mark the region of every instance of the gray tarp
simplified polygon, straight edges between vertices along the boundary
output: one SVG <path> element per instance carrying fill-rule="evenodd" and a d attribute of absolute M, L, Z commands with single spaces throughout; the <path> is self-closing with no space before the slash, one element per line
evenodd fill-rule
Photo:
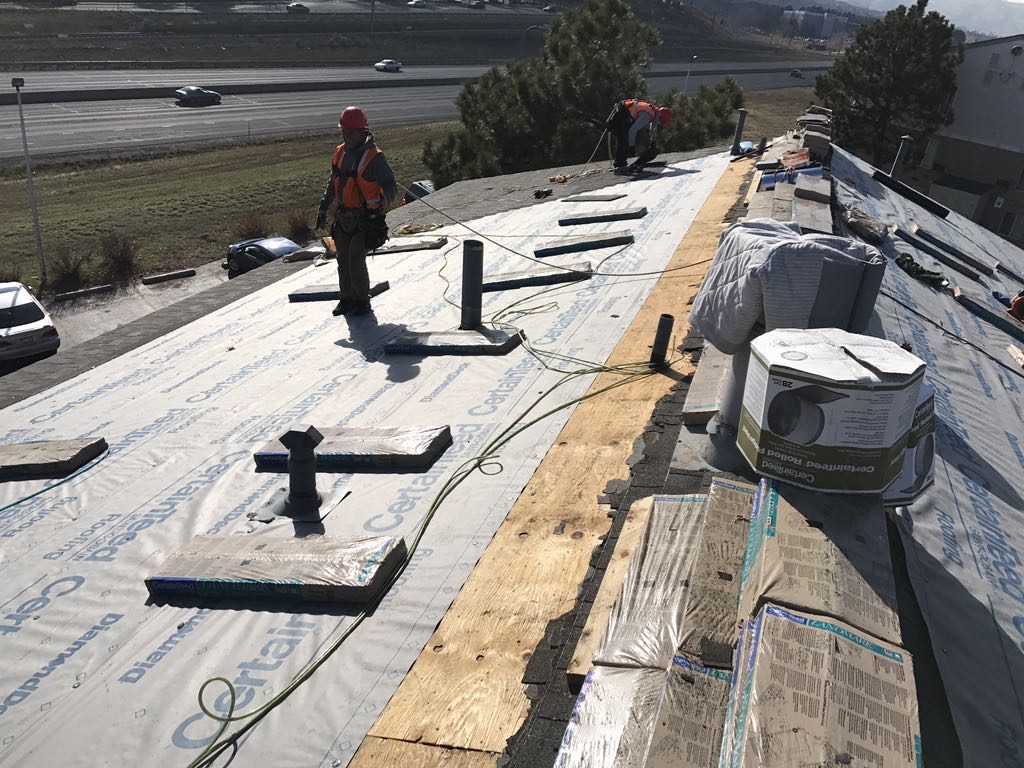
<path fill-rule="evenodd" d="M 709 342 L 723 352 L 733 355 L 741 350 L 759 325 L 768 330 L 783 328 L 838 327 L 856 332 L 864 332 L 885 267 L 883 259 L 874 247 L 850 239 L 824 235 L 802 235 L 797 224 L 780 222 L 770 219 L 752 219 L 732 226 L 722 234 L 715 258 L 693 304 L 691 320 Z"/>
<path fill-rule="evenodd" d="M 967 767 L 1018 766 L 1024 764 L 1024 573 L 1021 554 L 1024 533 L 1024 374 L 1005 352 L 1011 337 L 974 316 L 952 299 L 907 276 L 890 263 L 876 309 L 881 330 L 892 341 L 911 343 L 913 352 L 929 364 L 925 379 L 935 388 L 936 446 L 935 486 L 901 514 L 901 531 L 912 582 L 925 618 Z M 1024 252 L 953 212 L 943 221 L 870 179 L 871 168 L 837 147 L 831 164 L 840 203 L 855 206 L 884 222 L 904 226 L 919 223 L 968 253 L 993 255 L 1019 273 L 1024 269 Z M 999 274 L 974 287 L 1007 292 L 1019 286 Z M 910 252 L 928 268 L 948 272 L 926 255 L 898 242 L 899 252 Z M 965 278 L 949 273 L 954 283 Z"/>

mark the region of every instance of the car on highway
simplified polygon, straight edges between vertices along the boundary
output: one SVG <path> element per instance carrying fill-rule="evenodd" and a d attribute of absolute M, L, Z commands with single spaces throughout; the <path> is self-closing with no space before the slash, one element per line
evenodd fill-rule
<path fill-rule="evenodd" d="M 306 14 L 310 13 L 310 7 L 298 2 L 288 3 L 286 9 L 288 13 L 297 14 Z"/>
<path fill-rule="evenodd" d="M 542 12 L 547 13 L 558 13 L 559 9 L 555 6 L 551 5 L 547 5 L 542 8 Z"/>
<path fill-rule="evenodd" d="M 285 237 L 270 237 L 246 240 L 230 245 L 226 259 L 221 265 L 227 272 L 230 279 L 301 249 L 301 246 Z"/>
<path fill-rule="evenodd" d="M 32 294 L 26 286 L 17 282 L 2 282 L 0 286 L 0 364 L 33 356 L 44 356 L 56 352 L 60 345 L 59 333 L 48 313 Z"/>
<path fill-rule="evenodd" d="M 410 7 L 422 7 L 427 5 L 426 0 L 409 0 L 406 4 Z"/>
<path fill-rule="evenodd" d="M 485 8 L 484 0 L 469 0 L 468 7 L 476 9 L 481 9 Z"/>
<path fill-rule="evenodd" d="M 804 76 L 802 70 L 798 69 L 792 69 L 789 74 L 790 78 L 803 79 Z"/>
<path fill-rule="evenodd" d="M 203 106 L 221 104 L 221 96 L 218 92 L 195 86 L 185 86 L 175 91 L 175 97 L 179 106 Z"/>
<path fill-rule="evenodd" d="M 391 59 L 384 59 L 374 64 L 374 70 L 382 72 L 400 72 L 403 64 L 399 61 Z"/>

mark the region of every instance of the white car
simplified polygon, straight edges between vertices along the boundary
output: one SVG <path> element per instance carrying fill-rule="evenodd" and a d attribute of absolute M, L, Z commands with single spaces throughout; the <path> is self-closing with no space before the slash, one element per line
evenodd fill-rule
<path fill-rule="evenodd" d="M 383 72 L 397 72 L 401 71 L 402 64 L 399 61 L 390 59 L 383 59 L 374 65 L 375 70 Z"/>
<path fill-rule="evenodd" d="M 0 360 L 5 361 L 41 354 L 56 352 L 60 345 L 59 333 L 47 312 L 23 284 L 15 282 L 0 283 Z"/>
<path fill-rule="evenodd" d="M 426 0 L 409 0 L 406 4 L 410 7 L 420 7 L 427 5 Z"/>

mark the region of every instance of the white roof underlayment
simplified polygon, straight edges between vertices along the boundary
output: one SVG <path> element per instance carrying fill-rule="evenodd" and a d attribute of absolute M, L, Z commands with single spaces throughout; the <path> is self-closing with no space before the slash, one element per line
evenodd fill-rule
<path fill-rule="evenodd" d="M 935 388 L 936 449 L 934 486 L 906 509 L 900 510 L 899 527 L 911 580 L 924 616 L 963 752 L 963 766 L 1020 766 L 1024 751 L 1024 579 L 1024 372 L 1007 351 L 1009 344 L 1024 345 L 951 298 L 910 277 L 890 261 L 876 307 L 879 334 L 899 343 L 910 343 L 913 353 L 927 362 L 926 381 Z M 944 220 L 875 181 L 869 165 L 836 147 L 831 165 L 839 204 L 856 207 L 888 224 L 918 225 L 967 255 L 1001 262 L 1018 275 L 1024 274 L 1024 251 L 952 211 Z M 971 289 L 997 312 L 1004 311 L 990 293 L 1017 294 L 1024 286 L 1002 272 L 971 281 L 901 240 L 890 239 L 885 247 L 888 256 L 907 252 L 926 268 L 944 273 L 953 283 Z"/>
<path fill-rule="evenodd" d="M 0 411 L 0 443 L 102 435 L 110 445 L 109 455 L 69 481 L 0 484 L 0 762 L 12 766 L 185 765 L 195 758 L 218 729 L 197 707 L 198 688 L 207 677 L 224 676 L 236 685 L 239 712 L 251 711 L 278 693 L 352 621 L 351 617 L 248 610 L 205 610 L 149 605 L 143 579 L 196 534 L 231 535 L 252 527 L 245 514 L 284 484 L 284 475 L 254 474 L 253 451 L 297 422 L 329 427 L 450 424 L 455 443 L 427 473 L 320 475 L 320 490 L 352 491 L 324 522 L 327 535 L 401 535 L 410 538 L 441 483 L 562 375 L 545 369 L 522 346 L 504 357 L 384 357 L 379 348 L 403 329 L 452 329 L 459 323 L 458 299 L 461 271 L 460 228 L 453 227 L 446 249 L 373 257 L 371 277 L 390 281 L 391 289 L 375 300 L 376 318 L 332 318 L 332 303 L 288 303 L 289 291 L 337 284 L 333 266 L 307 268 L 68 382 Z M 408 570 L 380 607 L 318 672 L 244 738 L 242 765 L 344 766 L 399 684 L 572 411 L 567 409 L 527 430 L 500 453 L 501 473 L 474 473 L 440 508 Z M 629 196 L 613 204 L 548 202 L 474 221 L 471 226 L 524 253 L 557 237 L 624 229 L 622 221 L 576 228 L 556 225 L 565 214 L 646 205 L 648 216 L 628 223 L 636 244 L 589 253 L 584 257 L 610 273 L 651 273 L 664 267 L 729 161 L 720 155 L 671 166 L 659 176 L 615 187 Z M 524 305 L 538 310 L 515 319 L 537 348 L 604 362 L 658 278 L 603 277 L 564 286 Z M 486 243 L 484 275 L 531 268 L 531 262 Z M 574 377 L 545 402 L 555 405 L 586 392 L 594 375 Z M 542 289 L 484 294 L 484 316 Z M 217 711 L 227 711 L 227 693 L 215 684 L 206 698 Z M 286 525 L 253 535 L 291 535 Z M 577 263 L 581 254 L 566 254 L 549 262 Z M 647 347 L 636 350 L 636 361 L 646 361 Z"/>

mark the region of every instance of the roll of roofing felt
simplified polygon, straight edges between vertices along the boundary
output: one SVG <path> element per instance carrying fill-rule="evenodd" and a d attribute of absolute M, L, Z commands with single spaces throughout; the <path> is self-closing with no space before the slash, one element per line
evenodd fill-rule
<path fill-rule="evenodd" d="M 768 428 L 776 434 L 798 444 L 808 445 L 816 441 L 823 431 L 826 419 L 821 405 L 846 398 L 845 395 L 814 385 L 792 390 L 787 390 L 777 395 L 770 404 L 768 410 Z"/>

